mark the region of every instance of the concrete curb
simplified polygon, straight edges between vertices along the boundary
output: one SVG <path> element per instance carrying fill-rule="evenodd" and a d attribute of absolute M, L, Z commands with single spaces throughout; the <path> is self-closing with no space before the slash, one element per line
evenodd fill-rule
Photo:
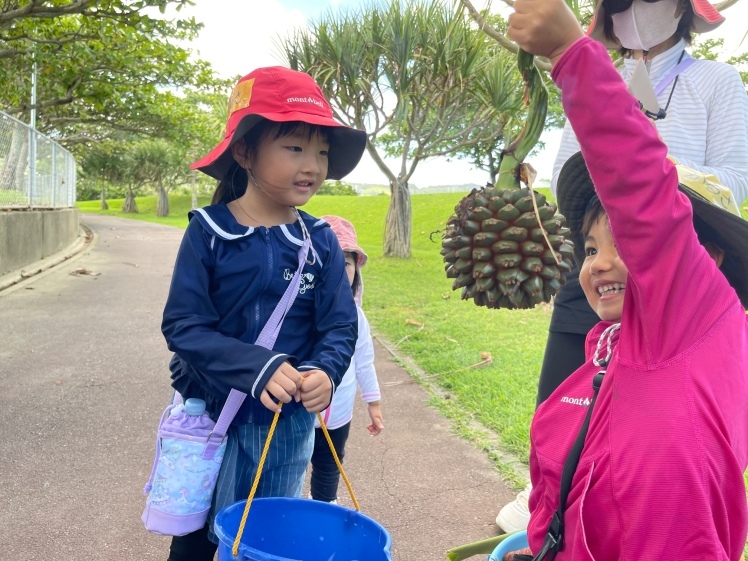
<path fill-rule="evenodd" d="M 18 271 L 14 271 L 0 277 L 0 293 L 17 285 L 24 281 L 47 271 L 82 254 L 84 250 L 91 248 L 95 245 L 97 237 L 96 233 L 84 224 L 79 224 L 78 236 L 73 243 L 63 250 L 30 264 Z"/>
<path fill-rule="evenodd" d="M 65 249 L 48 257 L 28 265 L 22 269 L 0 276 L 0 292 L 5 291 L 22 283 L 28 279 L 36 277 L 42 273 L 46 272 L 63 263 L 70 261 L 81 254 L 85 250 L 94 246 L 98 236 L 87 226 L 81 223 L 79 226 L 79 234 L 74 242 Z"/>

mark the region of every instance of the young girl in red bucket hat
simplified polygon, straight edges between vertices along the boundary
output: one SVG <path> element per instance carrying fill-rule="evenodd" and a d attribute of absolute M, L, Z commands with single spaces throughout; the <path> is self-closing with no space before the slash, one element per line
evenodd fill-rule
<path fill-rule="evenodd" d="M 352 419 L 357 387 L 360 388 L 361 399 L 366 403 L 370 422 L 366 428 L 371 435 L 378 435 L 384 427 L 380 404 L 381 395 L 374 363 L 374 348 L 368 321 L 361 307 L 363 294 L 363 279 L 361 271 L 369 258 L 358 243 L 355 228 L 351 222 L 339 216 L 327 215 L 321 218 L 329 223 L 344 252 L 348 277 L 357 307 L 358 319 L 358 338 L 353 359 L 329 407 L 321 413 L 339 458 L 342 462 Z M 337 503 L 337 493 L 340 476 L 339 470 L 318 421 L 315 419 L 315 443 L 311 462 L 310 493 L 313 499 L 325 502 Z"/>
<path fill-rule="evenodd" d="M 546 561 L 587 561 L 741 559 L 748 531 L 748 511 L 743 474 L 748 466 L 748 277 L 748 223 L 742 218 L 732 193 L 711 177 L 673 163 L 668 150 L 615 69 L 604 46 L 585 35 L 564 0 L 516 0 L 507 35 L 528 52 L 551 59 L 551 76 L 562 92 L 562 105 L 580 140 L 581 151 L 565 164 L 559 180 L 559 211 L 568 218 L 580 270 L 580 283 L 588 302 L 601 318 L 586 339 L 586 361 L 538 407 L 531 425 L 530 470 L 533 486 L 529 501 L 531 516 L 527 532 L 531 553 Z"/>
<path fill-rule="evenodd" d="M 748 97 L 738 71 L 734 67 L 717 61 L 693 59 L 686 50 L 694 33 L 704 33 L 715 30 L 725 19 L 707 0 L 599 0 L 587 33 L 610 49 L 618 49 L 623 58 L 619 71 L 626 82 L 630 83 L 635 73 L 643 75 L 652 98 L 656 98 L 660 111 L 645 106 L 669 152 L 676 161 L 698 171 L 715 175 L 723 185 L 730 187 L 738 204 L 748 197 Z M 539 379 L 536 405 L 542 403 L 584 360 L 584 342 L 586 335 L 599 319 L 589 306 L 578 282 L 578 269 L 574 268 L 555 300 L 546 348 Z M 497 517 L 497 524 L 506 531 L 524 530 L 529 519 L 527 488 L 513 501 L 504 506 Z M 558 178 L 564 163 L 580 149 L 571 124 L 567 121 L 553 168 L 551 188 L 556 195 Z"/>
<path fill-rule="evenodd" d="M 327 407 L 350 362 L 356 344 L 358 319 L 346 272 L 343 251 L 328 224 L 297 209 L 309 201 L 325 179 L 341 179 L 357 165 L 365 147 L 366 133 L 338 123 L 318 86 L 309 75 L 281 67 L 258 68 L 238 81 L 231 94 L 225 136 L 215 149 L 191 167 L 220 180 L 211 206 L 193 211 L 178 254 L 163 317 L 162 330 L 171 351 L 172 386 L 185 398 L 203 398 L 214 421 L 232 388 L 248 394 L 228 431 L 228 440 L 209 515 L 209 524 L 201 531 L 173 538 L 169 560 L 212 561 L 218 540 L 210 527 L 217 511 L 247 497 L 272 418 L 283 403 L 256 497 L 299 497 L 313 448 L 315 413 Z M 302 271 L 298 295 L 285 317 L 272 350 L 254 343 L 299 267 L 299 249 L 310 240 L 312 244 Z"/>

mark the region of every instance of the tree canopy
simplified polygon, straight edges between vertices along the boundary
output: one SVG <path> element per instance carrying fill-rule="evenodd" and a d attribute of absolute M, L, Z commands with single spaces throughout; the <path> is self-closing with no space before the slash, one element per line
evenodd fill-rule
<path fill-rule="evenodd" d="M 201 26 L 192 19 L 168 19 L 157 17 L 156 7 L 163 12 L 169 4 L 181 8 L 189 0 L 131 0 L 63 1 L 18 0 L 4 3 L 0 18 L 0 80 L 5 85 L 0 92 L 0 109 L 27 122 L 32 108 L 37 110 L 37 128 L 68 147 L 104 140 L 119 132 L 156 136 L 172 136 L 175 124 L 185 119 L 194 107 L 181 102 L 183 89 L 209 89 L 223 86 L 207 62 L 191 60 L 189 50 L 179 46 L 195 37 Z M 30 95 L 34 64 L 36 68 L 37 102 L 32 106 Z"/>
<path fill-rule="evenodd" d="M 210 149 L 225 121 L 217 124 L 225 107 L 229 83 L 216 77 L 209 63 L 192 57 L 187 44 L 196 37 L 202 26 L 192 18 L 178 18 L 181 7 L 192 4 L 189 0 L 5 0 L 0 10 L 0 80 L 4 86 L 0 91 L 0 110 L 28 123 L 32 110 L 36 111 L 35 127 L 72 151 L 79 161 L 83 183 L 89 189 L 96 174 L 111 185 L 127 185 L 128 195 L 132 197 L 132 187 L 148 181 L 156 185 L 161 196 L 159 210 L 168 213 L 167 192 L 172 182 L 187 178 L 189 163 Z M 32 77 L 36 78 L 36 103 L 31 102 Z M 162 171 L 156 172 L 160 155 L 170 156 L 161 161 Z M 166 17 L 166 8 L 176 11 L 177 17 Z M 20 147 L 6 158 L 26 152 Z M 125 165 L 141 159 L 141 166 Z M 28 142 L 24 135 L 17 144 Z M 149 177 L 142 177 L 147 168 Z"/>

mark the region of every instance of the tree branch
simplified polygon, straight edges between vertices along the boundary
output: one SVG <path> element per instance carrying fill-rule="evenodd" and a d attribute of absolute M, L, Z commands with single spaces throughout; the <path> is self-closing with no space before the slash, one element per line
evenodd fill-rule
<path fill-rule="evenodd" d="M 384 162 L 378 153 L 376 149 L 369 139 L 367 137 L 366 147 L 367 151 L 382 172 L 387 177 L 391 184 L 394 184 L 396 181 L 396 177 Z"/>
<path fill-rule="evenodd" d="M 0 59 L 14 58 L 18 56 L 30 55 L 33 51 L 30 49 L 9 49 L 0 51 Z"/>
<path fill-rule="evenodd" d="M 714 8 L 721 12 L 722 11 L 736 4 L 739 0 L 723 0 L 723 1 L 716 4 L 714 4 Z"/>
<path fill-rule="evenodd" d="M 469 0 L 459 0 L 470 14 L 472 18 L 478 25 L 479 29 L 495 40 L 503 47 L 511 52 L 516 54 L 520 50 L 518 46 L 496 30 L 485 21 L 481 15 L 475 8 Z M 540 70 L 550 72 L 551 68 L 550 63 L 540 60 L 534 56 L 534 64 Z M 739 0 L 724 0 L 727 2 L 735 2 Z"/>
<path fill-rule="evenodd" d="M 75 99 L 71 94 L 65 97 L 33 104 L 24 104 L 18 107 L 6 109 L 5 111 L 10 114 L 21 114 L 31 110 L 64 105 L 72 103 Z"/>
<path fill-rule="evenodd" d="M 10 10 L 0 13 L 0 27 L 8 27 L 15 19 L 32 17 L 37 18 L 52 18 L 66 15 L 82 13 L 86 8 L 96 0 L 74 0 L 69 4 L 61 6 L 43 6 L 44 2 L 39 0 L 32 0 L 29 4 L 14 10 Z"/>

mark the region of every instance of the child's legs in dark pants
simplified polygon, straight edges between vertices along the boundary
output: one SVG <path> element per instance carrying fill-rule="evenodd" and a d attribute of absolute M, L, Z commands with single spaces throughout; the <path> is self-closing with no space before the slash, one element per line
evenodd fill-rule
<path fill-rule="evenodd" d="M 328 443 L 321 428 L 316 428 L 314 446 L 311 462 L 312 466 L 311 479 L 311 494 L 313 499 L 326 502 L 330 502 L 337 499 L 337 492 L 340 476 L 339 472 Z M 342 464 L 345 448 L 345 444 L 349 435 L 350 422 L 338 428 L 328 431 L 338 456 Z"/>
<path fill-rule="evenodd" d="M 536 404 L 536 408 L 551 395 L 559 385 L 585 362 L 585 345 L 586 335 L 580 334 L 550 331 L 547 342 L 538 385 L 538 392 Z"/>
<path fill-rule="evenodd" d="M 208 539 L 208 524 L 202 529 L 183 536 L 173 537 L 170 549 L 170 554 L 167 561 L 213 561 L 218 546 Z"/>

